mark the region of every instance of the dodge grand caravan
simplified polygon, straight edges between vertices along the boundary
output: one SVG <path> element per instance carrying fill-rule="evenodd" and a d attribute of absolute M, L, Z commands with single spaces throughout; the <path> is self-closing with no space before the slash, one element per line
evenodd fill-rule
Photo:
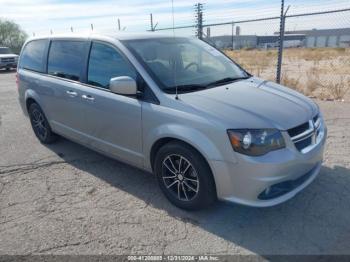
<path fill-rule="evenodd" d="M 218 50 L 200 40 L 182 37 L 172 37 L 150 33 L 142 35 L 103 36 L 99 35 L 55 36 L 31 39 L 26 42 L 21 52 L 17 77 L 20 103 L 24 112 L 29 118 L 35 134 L 41 143 L 53 143 L 58 136 L 62 136 L 109 156 L 155 174 L 162 191 L 172 204 L 185 209 L 204 208 L 218 199 L 251 206 L 261 207 L 272 206 L 290 199 L 312 182 L 320 171 L 327 130 L 319 108 L 312 100 L 286 87 L 254 77 Z"/>

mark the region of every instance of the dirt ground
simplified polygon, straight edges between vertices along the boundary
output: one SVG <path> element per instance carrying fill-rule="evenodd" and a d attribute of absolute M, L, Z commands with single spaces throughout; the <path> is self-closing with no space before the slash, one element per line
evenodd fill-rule
<path fill-rule="evenodd" d="M 315 97 L 322 100 L 344 100 L 350 102 L 350 48 L 286 48 L 283 52 L 283 58 L 281 80 L 283 84 L 307 95 Z M 225 51 L 228 55 L 240 64 L 253 75 L 274 81 L 276 76 L 277 57 L 278 53 L 276 49 L 262 50 L 252 49 L 254 50 L 243 50 Z"/>
<path fill-rule="evenodd" d="M 275 207 L 259 209 L 224 203 L 218 203 L 210 209 L 194 212 L 185 212 L 171 205 L 160 192 L 153 176 L 149 174 L 108 158 L 67 140 L 63 139 L 51 146 L 41 145 L 33 135 L 28 119 L 24 117 L 18 104 L 14 73 L 0 72 L 0 254 L 194 254 L 258 254 L 262 256 L 277 254 L 350 254 L 350 103 L 328 102 L 317 101 L 323 111 L 329 131 L 324 163 L 319 177 L 307 188 L 290 201 Z"/>

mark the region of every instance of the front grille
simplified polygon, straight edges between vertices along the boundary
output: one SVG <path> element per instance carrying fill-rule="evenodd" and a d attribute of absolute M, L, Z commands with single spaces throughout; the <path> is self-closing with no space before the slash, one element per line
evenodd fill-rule
<path fill-rule="evenodd" d="M 7 63 L 11 63 L 15 62 L 15 58 L 13 57 L 11 58 L 1 58 L 1 62 Z"/>
<path fill-rule="evenodd" d="M 306 148 L 307 148 L 316 143 L 318 141 L 316 141 L 322 127 L 321 118 L 319 115 L 317 115 L 307 122 L 295 127 L 288 130 L 287 131 L 291 139 L 294 143 L 295 146 L 300 152 L 305 153 Z"/>
<path fill-rule="evenodd" d="M 296 148 L 300 151 L 307 147 L 308 146 L 312 144 L 312 138 L 310 137 L 307 138 L 298 142 L 295 142 L 295 144 Z"/>
<path fill-rule="evenodd" d="M 309 127 L 309 123 L 307 122 L 294 128 L 288 130 L 288 134 L 292 137 L 293 137 L 306 131 Z"/>

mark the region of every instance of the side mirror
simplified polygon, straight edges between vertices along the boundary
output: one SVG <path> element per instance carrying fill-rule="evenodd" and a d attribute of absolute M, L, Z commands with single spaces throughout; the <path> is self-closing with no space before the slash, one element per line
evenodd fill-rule
<path fill-rule="evenodd" d="M 111 79 L 110 78 L 110 83 L 109 87 L 110 91 L 117 94 L 126 95 L 136 95 L 137 93 L 137 86 L 136 81 L 132 78 L 128 76 L 121 76 L 119 77 L 115 77 Z"/>

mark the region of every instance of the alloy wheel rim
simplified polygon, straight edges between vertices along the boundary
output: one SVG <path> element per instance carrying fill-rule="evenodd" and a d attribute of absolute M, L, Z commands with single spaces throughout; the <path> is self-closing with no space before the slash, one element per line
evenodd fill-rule
<path fill-rule="evenodd" d="M 181 201 L 190 201 L 194 199 L 198 195 L 199 189 L 199 181 L 198 177 L 197 172 L 189 160 L 182 156 L 177 154 L 171 154 L 164 159 L 162 163 L 162 179 L 165 186 L 168 191 L 176 198 Z"/>
<path fill-rule="evenodd" d="M 41 139 L 45 139 L 47 135 L 48 130 L 46 124 L 46 122 L 44 116 L 39 110 L 35 109 L 32 113 L 32 120 L 34 129 Z"/>

